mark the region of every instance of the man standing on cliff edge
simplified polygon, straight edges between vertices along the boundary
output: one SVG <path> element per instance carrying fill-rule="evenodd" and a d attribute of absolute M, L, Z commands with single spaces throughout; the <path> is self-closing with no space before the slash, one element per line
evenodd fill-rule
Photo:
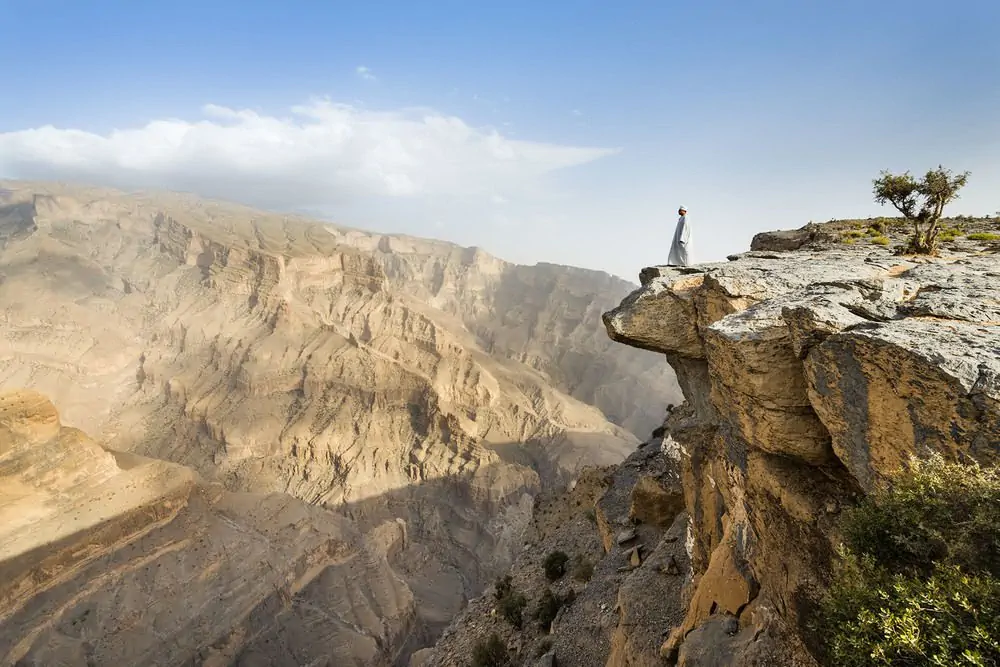
<path fill-rule="evenodd" d="M 691 234 L 691 230 L 686 218 L 687 209 L 682 205 L 678 211 L 679 217 L 673 238 L 668 258 L 668 266 L 689 266 L 689 249 Z"/>

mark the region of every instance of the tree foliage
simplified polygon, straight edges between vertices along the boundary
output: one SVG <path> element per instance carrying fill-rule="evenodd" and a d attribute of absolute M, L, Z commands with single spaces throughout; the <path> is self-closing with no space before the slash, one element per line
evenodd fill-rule
<path fill-rule="evenodd" d="M 917 665 L 1000 665 L 1000 469 L 945 463 L 939 456 L 925 462 L 914 462 L 910 471 L 897 478 L 892 486 L 874 493 L 844 516 L 844 545 L 831 589 L 822 603 L 816 630 L 824 640 L 824 662 L 829 665 L 891 667 Z"/>
<path fill-rule="evenodd" d="M 959 192 L 967 183 L 969 172 L 955 174 L 939 165 L 937 169 L 930 170 L 919 180 L 908 172 L 897 175 L 884 170 L 873 182 L 873 192 L 876 203 L 890 204 L 914 226 L 914 235 L 911 240 L 910 251 L 917 253 L 929 254 L 936 251 L 939 231 L 938 223 L 942 217 L 945 206 L 959 197 Z"/>

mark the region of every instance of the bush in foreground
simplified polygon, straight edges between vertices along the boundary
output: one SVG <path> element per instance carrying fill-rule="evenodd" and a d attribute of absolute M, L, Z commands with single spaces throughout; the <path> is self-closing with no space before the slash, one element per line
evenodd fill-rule
<path fill-rule="evenodd" d="M 845 543 L 830 591 L 821 605 L 816 629 L 824 642 L 822 658 L 826 664 L 847 667 L 875 666 L 956 665 L 983 666 L 1000 665 L 1000 469 L 947 463 L 938 457 L 925 462 L 914 462 L 911 470 L 898 476 L 891 488 L 876 491 L 858 506 L 844 514 Z"/>
<path fill-rule="evenodd" d="M 521 629 L 523 624 L 523 611 L 527 604 L 526 598 L 514 588 L 511 575 L 507 575 L 496 580 L 494 588 L 494 597 L 497 603 L 497 609 L 501 616 L 517 629 Z"/>

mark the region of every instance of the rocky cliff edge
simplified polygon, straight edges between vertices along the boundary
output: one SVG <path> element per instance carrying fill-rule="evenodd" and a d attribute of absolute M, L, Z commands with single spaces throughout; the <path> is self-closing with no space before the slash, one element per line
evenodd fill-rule
<path fill-rule="evenodd" d="M 667 437 L 677 441 L 690 535 L 691 585 L 682 599 L 687 613 L 662 645 L 662 655 L 685 664 L 755 664 L 754 658 L 773 652 L 770 664 L 810 664 L 807 623 L 810 606 L 825 585 L 837 540 L 837 518 L 840 511 L 914 456 L 940 452 L 952 459 L 996 462 L 1000 446 L 1000 265 L 995 248 L 969 242 L 933 258 L 905 257 L 875 246 L 854 248 L 838 243 L 788 250 L 788 235 L 755 238 L 755 251 L 731 257 L 729 262 L 685 268 L 652 267 L 641 272 L 642 287 L 603 317 L 609 336 L 620 343 L 662 352 L 678 375 L 687 401 L 666 420 Z M 785 637 L 771 650 L 761 644 L 770 631 L 780 637 L 787 628 L 802 644 Z"/>
<path fill-rule="evenodd" d="M 621 465 L 589 471 L 569 494 L 555 494 L 539 503 L 526 546 L 511 570 L 512 585 L 526 597 L 525 624 L 518 630 L 505 620 L 493 590 L 471 603 L 434 649 L 417 653 L 411 666 L 467 665 L 474 648 L 496 633 L 515 664 L 569 667 L 738 666 L 815 666 L 814 641 L 807 628 L 812 606 L 827 585 L 837 544 L 840 513 L 911 456 L 940 452 L 951 458 L 995 462 L 1000 449 L 1000 263 L 995 246 L 966 239 L 947 245 L 938 258 L 903 257 L 892 251 L 906 240 L 892 236 L 890 245 L 842 243 L 838 226 L 809 226 L 801 230 L 757 235 L 750 251 L 723 262 L 684 268 L 650 267 L 641 272 L 641 287 L 603 317 L 609 336 L 620 343 L 664 354 L 680 381 L 686 401 L 670 411 L 665 423 Z M 594 564 L 586 578 L 568 574 L 551 583 L 545 579 L 544 558 L 557 551 Z M 550 629 L 541 628 L 530 615 L 544 603 L 547 586 L 564 602 Z"/>

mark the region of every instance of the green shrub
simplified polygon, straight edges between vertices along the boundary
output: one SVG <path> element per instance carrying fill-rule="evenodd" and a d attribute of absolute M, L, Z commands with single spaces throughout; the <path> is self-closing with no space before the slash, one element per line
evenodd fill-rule
<path fill-rule="evenodd" d="M 571 589 L 566 595 L 562 596 L 553 593 L 550 589 L 546 588 L 542 596 L 539 601 L 534 613 L 534 617 L 538 622 L 541 629 L 546 632 L 550 631 L 551 625 L 559 611 L 563 606 L 571 603 L 575 600 L 575 592 Z"/>
<path fill-rule="evenodd" d="M 913 461 L 909 472 L 898 475 L 892 487 L 878 490 L 857 507 L 844 514 L 845 543 L 857 554 L 872 556 L 879 565 L 897 572 L 912 572 L 929 575 L 935 567 L 930 561 L 956 565 L 1000 577 L 1000 468 L 983 468 L 974 464 L 947 463 L 938 455 L 926 461 Z"/>
<path fill-rule="evenodd" d="M 504 598 L 512 589 L 512 578 L 509 574 L 502 578 L 498 578 L 495 583 L 494 597 L 498 601 Z"/>
<path fill-rule="evenodd" d="M 547 588 L 544 592 L 535 611 L 534 617 L 538 622 L 540 627 L 543 631 L 547 632 L 551 629 L 551 625 L 562 605 L 562 600 L 549 589 Z"/>
<path fill-rule="evenodd" d="M 876 224 L 886 229 L 908 227 L 908 224 L 905 218 L 895 217 L 887 217 L 882 216 L 875 218 Z"/>
<path fill-rule="evenodd" d="M 959 226 L 943 229 L 939 234 L 939 241 L 951 241 L 961 236 L 963 231 Z"/>
<path fill-rule="evenodd" d="M 569 560 L 569 556 L 565 552 L 559 551 L 555 551 L 548 554 L 543 564 L 543 568 L 547 579 L 550 581 L 555 581 L 562 577 L 566 571 L 566 565 Z"/>
<path fill-rule="evenodd" d="M 980 241 L 1000 241 L 1000 234 L 983 232 L 979 233 L 973 233 L 968 235 L 967 238 L 971 240 Z"/>
<path fill-rule="evenodd" d="M 510 664 L 510 660 L 506 646 L 499 636 L 493 632 L 488 639 L 477 642 L 473 649 L 472 663 L 472 667 L 505 667 Z"/>
<path fill-rule="evenodd" d="M 823 638 L 822 657 L 826 664 L 846 667 L 932 665 L 1000 665 L 1000 469 L 947 463 L 937 456 L 928 461 L 912 463 L 911 470 L 898 476 L 891 487 L 878 490 L 844 516 L 843 525 L 845 542 L 830 590 L 819 607 L 816 636 Z"/>
<path fill-rule="evenodd" d="M 883 246 L 889 245 L 890 241 L 889 237 L 883 236 L 875 236 L 870 239 L 871 243 Z"/>
<path fill-rule="evenodd" d="M 521 629 L 523 626 L 523 611 L 527 604 L 526 598 L 519 592 L 512 588 L 498 601 L 498 608 L 501 615 L 508 622 L 516 629 Z"/>

